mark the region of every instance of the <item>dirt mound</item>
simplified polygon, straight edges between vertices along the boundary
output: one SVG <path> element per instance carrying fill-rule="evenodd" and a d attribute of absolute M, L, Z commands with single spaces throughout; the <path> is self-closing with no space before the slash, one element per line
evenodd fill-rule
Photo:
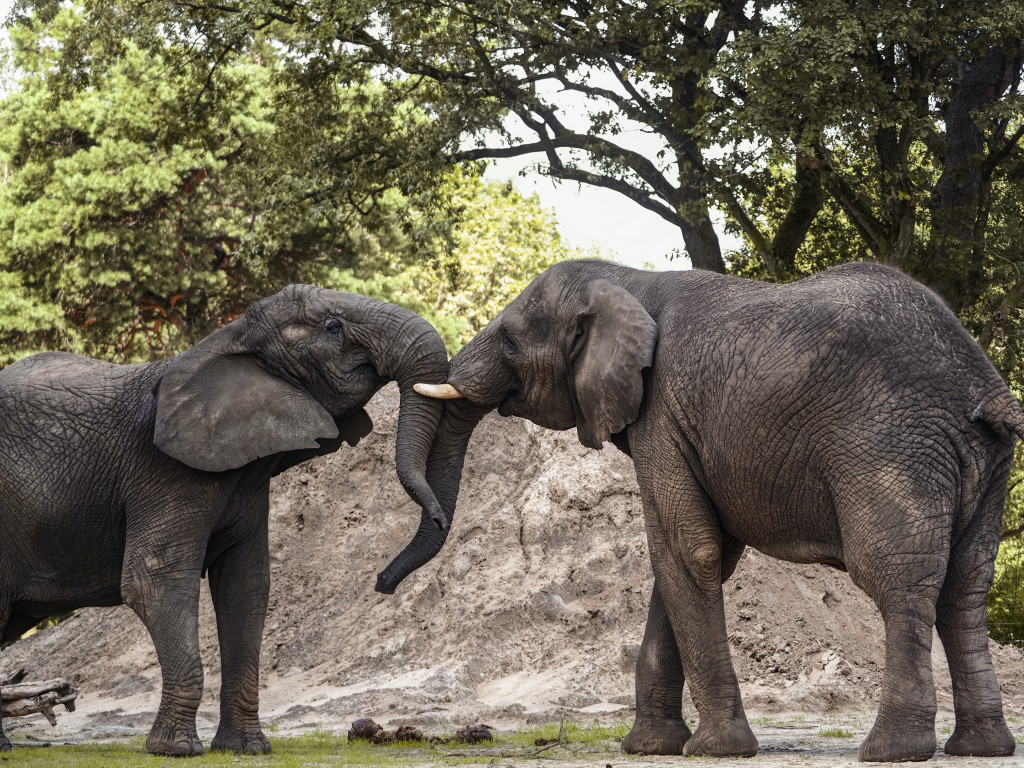
<path fill-rule="evenodd" d="M 631 720 L 635 663 L 652 582 L 632 461 L 610 447 L 598 453 L 581 447 L 574 432 L 554 433 L 518 419 L 486 418 L 473 436 L 453 530 L 442 553 L 387 597 L 373 592 L 376 574 L 411 539 L 420 515 L 397 482 L 393 460 L 398 395 L 393 385 L 380 393 L 369 406 L 375 430 L 357 446 L 302 465 L 275 480 L 271 501 L 272 594 L 262 653 L 261 713 L 281 731 L 318 725 L 344 730 L 358 717 L 371 717 L 385 725 L 401 721 L 429 728 L 484 721 L 500 726 L 558 718 Z M 882 624 L 872 602 L 842 573 L 824 567 L 786 564 L 748 550 L 725 592 L 734 661 L 749 709 L 759 712 L 872 709 L 878 694 L 883 663 Z M 4 722 L 18 734 L 108 736 L 147 731 L 159 701 L 159 670 L 149 637 L 131 610 L 121 607 L 83 610 L 64 623 L 16 643 L 0 655 L 0 670 L 28 666 L 33 678 L 68 677 L 81 689 L 78 713 L 62 716 L 56 733 L 35 718 Z M 207 739 L 216 725 L 219 664 L 212 608 L 204 586 L 200 641 L 207 674 L 199 731 Z M 1008 713 L 1024 711 L 1024 654 L 992 644 Z M 935 665 L 940 708 L 951 709 L 950 685 L 940 644 L 935 640 Z"/>

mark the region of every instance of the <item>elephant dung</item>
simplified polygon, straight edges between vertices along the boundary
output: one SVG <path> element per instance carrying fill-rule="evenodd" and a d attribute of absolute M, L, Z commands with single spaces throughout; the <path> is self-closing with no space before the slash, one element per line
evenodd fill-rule
<path fill-rule="evenodd" d="M 478 725 L 468 726 L 458 731 L 455 736 L 456 741 L 469 744 L 474 744 L 479 742 L 492 740 L 493 736 L 489 726 L 481 724 Z"/>
<path fill-rule="evenodd" d="M 353 722 L 347 736 L 349 742 L 360 740 L 374 741 L 377 735 L 385 730 L 374 721 L 368 718 L 362 718 Z"/>

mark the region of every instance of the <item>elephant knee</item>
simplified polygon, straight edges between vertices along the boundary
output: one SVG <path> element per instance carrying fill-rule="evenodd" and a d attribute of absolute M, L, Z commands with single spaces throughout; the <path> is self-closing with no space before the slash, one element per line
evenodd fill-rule
<path fill-rule="evenodd" d="M 146 602 L 145 596 L 149 590 L 146 589 L 146 581 L 140 573 L 126 569 L 122 575 L 121 582 L 121 596 L 125 604 L 140 616 L 144 615 Z"/>
<path fill-rule="evenodd" d="M 687 567 L 698 586 L 707 594 L 717 593 L 721 589 L 722 557 L 721 547 L 708 541 L 694 546 L 688 549 Z"/>
<path fill-rule="evenodd" d="M 125 604 L 134 610 L 136 610 L 139 603 L 139 599 L 140 591 L 138 587 L 137 580 L 125 573 L 121 580 L 121 596 Z"/>
<path fill-rule="evenodd" d="M 721 552 L 719 547 L 710 543 L 706 543 L 694 547 L 691 553 L 693 562 L 696 568 L 703 573 L 711 571 L 720 571 L 721 563 Z"/>

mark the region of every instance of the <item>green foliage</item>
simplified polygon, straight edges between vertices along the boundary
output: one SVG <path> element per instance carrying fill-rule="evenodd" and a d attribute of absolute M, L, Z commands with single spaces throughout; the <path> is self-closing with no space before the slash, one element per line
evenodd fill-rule
<path fill-rule="evenodd" d="M 481 182 L 473 169 L 423 174 L 402 189 L 391 160 L 427 122 L 421 110 L 396 101 L 387 86 L 364 77 L 345 86 L 320 80 L 303 90 L 304 73 L 289 56 L 256 37 L 247 50 L 228 50 L 209 72 L 182 64 L 181 41 L 151 34 L 115 38 L 98 34 L 91 18 L 77 6 L 62 5 L 11 26 L 11 61 L 21 74 L 16 86 L 1 102 L 0 161 L 5 172 L 0 197 L 0 365 L 43 349 L 61 349 L 119 361 L 147 360 L 180 351 L 239 314 L 252 301 L 294 281 L 363 293 L 407 306 L 436 324 L 452 351 L 549 263 L 571 257 L 539 202 Z"/>
<path fill-rule="evenodd" d="M 403 275 L 411 281 L 410 296 L 444 316 L 461 320 L 462 328 L 457 338 L 449 339 L 441 328 L 450 351 L 456 351 L 479 331 L 528 285 L 535 276 L 557 262 L 579 257 L 580 253 L 561 242 L 552 214 L 541 207 L 536 197 L 524 198 L 509 184 L 483 184 L 479 179 L 456 170 L 447 181 L 441 191 L 460 212 L 461 224 L 454 230 L 452 250 L 441 258 L 412 267 Z"/>
<path fill-rule="evenodd" d="M 69 92 L 55 92 L 51 74 L 67 55 L 69 42 L 81 37 L 86 20 L 73 8 L 63 8 L 45 29 L 14 27 L 11 32 L 15 65 L 24 72 L 18 88 L 3 101 L 4 121 L 0 136 L 7 181 L 0 190 L 0 267 L 18 276 L 22 301 L 36 306 L 42 323 L 22 313 L 3 319 L 3 362 L 39 348 L 65 348 L 123 360 L 140 335 L 153 354 L 174 349 L 177 335 L 189 344 L 212 328 L 206 319 L 233 312 L 246 295 L 232 284 L 251 279 L 250 270 L 226 268 L 230 247 L 247 231 L 249 211 L 236 201 L 231 159 L 274 132 L 266 117 L 266 78 L 262 68 L 239 60 L 224 75 L 233 82 L 222 112 L 181 119 L 189 81 L 166 68 L 166 61 L 128 44 L 109 62 L 102 47 L 92 51 L 89 60 L 74 62 L 89 85 Z"/>

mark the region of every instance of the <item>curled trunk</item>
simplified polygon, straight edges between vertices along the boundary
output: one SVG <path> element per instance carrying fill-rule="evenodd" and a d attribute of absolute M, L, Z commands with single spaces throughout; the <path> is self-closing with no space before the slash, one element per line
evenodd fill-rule
<path fill-rule="evenodd" d="M 411 572 L 428 561 L 443 543 L 450 518 L 435 494 L 427 477 L 427 461 L 444 408 L 444 403 L 416 393 L 412 387 L 418 382 L 442 383 L 447 375 L 447 355 L 442 341 L 435 330 L 422 318 L 405 310 L 398 310 L 395 317 L 400 326 L 394 333 L 384 336 L 387 345 L 375 348 L 376 369 L 382 377 L 397 381 L 400 391 L 400 403 L 396 441 L 396 470 L 402 486 L 413 500 L 422 507 L 420 529 L 407 551 L 426 537 L 432 542 L 429 546 L 416 548 L 431 552 L 428 556 L 406 557 L 401 568 L 394 568 L 392 577 L 387 581 L 388 589 L 382 591 L 380 578 L 377 585 L 378 591 L 393 593 L 395 587 Z M 433 541 L 439 539 L 435 548 Z"/>
<path fill-rule="evenodd" d="M 453 519 L 467 447 L 474 428 L 491 407 L 475 405 L 464 400 L 443 402 L 444 411 L 430 450 L 426 465 L 425 480 L 436 497 L 448 524 Z M 442 529 L 434 523 L 425 506 L 418 529 L 412 540 L 378 576 L 376 591 L 386 594 L 393 593 L 397 585 L 409 574 L 433 558 L 440 550 L 447 538 L 448 528 Z M 439 399 L 433 403 L 443 403 Z"/>

